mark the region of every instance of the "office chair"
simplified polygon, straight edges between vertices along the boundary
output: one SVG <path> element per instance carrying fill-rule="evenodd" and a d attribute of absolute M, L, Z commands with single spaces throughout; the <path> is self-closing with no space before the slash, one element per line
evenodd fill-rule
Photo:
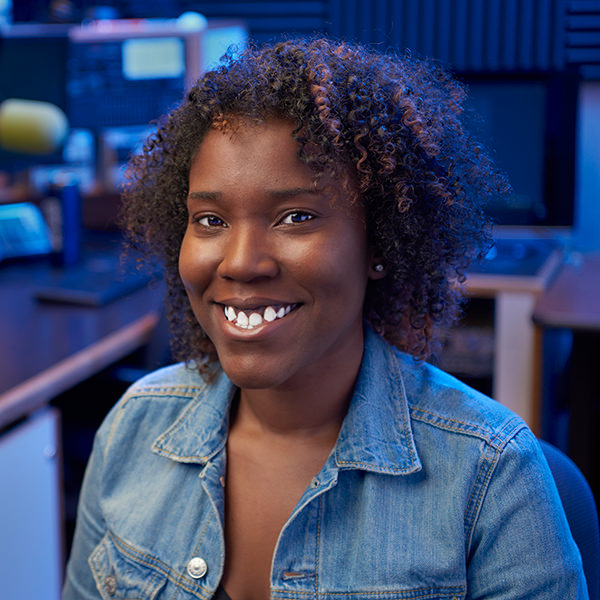
<path fill-rule="evenodd" d="M 561 451 L 547 442 L 540 440 L 540 444 L 556 483 L 558 490 L 573 536 L 582 556 L 583 566 L 587 582 L 590 600 L 600 600 L 600 532 L 597 508 L 590 486 L 581 472 L 574 462 Z"/>

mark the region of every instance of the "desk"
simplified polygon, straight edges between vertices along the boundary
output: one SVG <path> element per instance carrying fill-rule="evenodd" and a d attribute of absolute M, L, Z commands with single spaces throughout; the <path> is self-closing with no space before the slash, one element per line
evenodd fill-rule
<path fill-rule="evenodd" d="M 33 295 L 37 285 L 53 268 L 48 261 L 41 259 L 35 262 L 0 265 L 0 429 L 48 403 L 51 399 L 140 347 L 148 340 L 157 322 L 162 300 L 156 290 L 144 288 L 99 308 L 38 302 Z M 87 244 L 83 260 L 94 261 L 98 255 L 108 260 L 118 260 L 121 245 L 117 238 L 100 236 Z"/>
<path fill-rule="evenodd" d="M 492 298 L 495 304 L 494 315 L 494 359 L 492 385 L 492 397 L 518 414 L 525 420 L 534 432 L 538 435 L 540 421 L 537 385 L 538 338 L 531 317 L 536 301 L 546 288 L 562 262 L 562 252 L 558 249 L 553 249 L 546 254 L 542 253 L 539 263 L 530 273 L 519 273 L 517 269 L 496 272 L 484 269 L 469 273 L 466 285 L 466 292 L 469 296 L 483 298 Z M 509 247 L 513 243 L 518 245 L 522 233 L 517 231 L 516 238 L 509 234 L 499 240 Z M 521 243 L 536 242 L 534 237 L 522 239 Z M 541 243 L 546 241 L 540 238 Z"/>
<path fill-rule="evenodd" d="M 8 533 L 0 536 L 0 578 L 3 592 L 12 598 L 36 598 L 59 600 L 64 559 L 62 517 L 61 449 L 58 411 L 46 408 L 51 399 L 136 350 L 148 341 L 158 320 L 162 302 L 160 290 L 146 287 L 99 307 L 40 302 L 34 298 L 36 287 L 55 272 L 49 260 L 40 260 L 0 265 L 0 474 L 3 483 L 0 487 L 0 531 Z M 111 261 L 116 262 L 120 253 L 120 240 L 101 236 L 86 243 L 83 261 Z"/>
<path fill-rule="evenodd" d="M 547 331 L 562 329 L 571 331 L 573 335 L 572 348 L 567 383 L 565 404 L 570 408 L 568 453 L 580 468 L 592 486 L 597 498 L 600 498 L 600 463 L 597 428 L 600 424 L 600 252 L 586 254 L 574 254 L 566 262 L 548 289 L 538 299 L 533 310 L 533 321 L 541 334 Z"/>
<path fill-rule="evenodd" d="M 575 254 L 566 262 L 554 281 L 536 303 L 533 316 L 535 323 L 542 327 L 567 328 L 573 330 L 600 332 L 600 252 L 585 254 Z"/>

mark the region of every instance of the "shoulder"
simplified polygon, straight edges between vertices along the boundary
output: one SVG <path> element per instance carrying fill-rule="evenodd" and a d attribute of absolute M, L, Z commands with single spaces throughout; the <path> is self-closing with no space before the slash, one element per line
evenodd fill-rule
<path fill-rule="evenodd" d="M 529 432 L 529 428 L 522 418 L 506 407 L 432 365 L 424 362 L 418 362 L 408 355 L 395 351 L 409 410 L 414 426 L 420 425 L 453 434 L 480 439 L 501 451 L 511 439 L 521 432 Z"/>
<path fill-rule="evenodd" d="M 542 509 L 560 517 L 560 506 L 552 477 L 538 441 L 523 419 L 505 406 L 470 387 L 430 364 L 415 361 L 412 357 L 395 352 L 407 401 L 409 415 L 416 448 L 424 470 L 430 479 L 440 482 L 441 487 L 452 488 L 452 495 L 465 498 L 467 531 L 470 540 L 477 523 L 502 513 L 506 505 L 502 501 L 496 506 L 495 499 L 505 490 L 518 488 L 525 497 L 529 494 L 538 498 Z M 481 512 L 487 497 L 487 513 L 483 518 Z"/>
<path fill-rule="evenodd" d="M 522 432 L 527 436 L 531 433 L 524 420 L 509 409 L 427 362 L 420 361 L 390 345 L 380 336 L 367 328 L 363 361 L 355 393 L 371 400 L 369 404 L 371 413 L 381 414 L 382 423 L 389 422 L 396 414 L 409 421 L 412 432 L 422 440 L 428 440 L 434 452 L 438 444 L 451 440 L 453 445 L 467 444 L 476 450 L 482 442 L 501 452 L 515 436 Z"/>
<path fill-rule="evenodd" d="M 104 420 L 97 434 L 98 441 L 106 448 L 110 446 L 151 442 L 173 423 L 189 405 L 211 397 L 213 384 L 209 383 L 194 369 L 183 363 L 177 363 L 160 369 L 148 374 L 132 384 L 113 407 Z"/>
<path fill-rule="evenodd" d="M 142 393 L 167 393 L 171 391 L 177 392 L 196 391 L 207 386 L 206 381 L 195 368 L 185 363 L 177 363 L 159 369 L 146 375 L 134 383 L 127 391 L 125 397 L 128 397 Z"/>
<path fill-rule="evenodd" d="M 138 413 L 147 411 L 164 413 L 165 408 L 171 408 L 167 412 L 180 409 L 182 405 L 187 403 L 208 389 L 209 385 L 197 371 L 182 362 L 177 364 L 168 366 L 148 374 L 132 384 L 119 401 L 115 408 L 117 413 Z"/>

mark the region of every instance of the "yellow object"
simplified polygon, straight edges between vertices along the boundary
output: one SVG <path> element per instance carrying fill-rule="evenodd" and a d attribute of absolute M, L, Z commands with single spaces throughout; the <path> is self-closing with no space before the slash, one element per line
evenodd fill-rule
<path fill-rule="evenodd" d="M 15 99 L 8 99 L 0 104 L 0 147 L 7 150 L 20 153 L 38 155 L 50 154 L 60 147 L 68 131 L 68 124 L 66 116 L 60 108 L 53 104 L 39 101 Z"/>

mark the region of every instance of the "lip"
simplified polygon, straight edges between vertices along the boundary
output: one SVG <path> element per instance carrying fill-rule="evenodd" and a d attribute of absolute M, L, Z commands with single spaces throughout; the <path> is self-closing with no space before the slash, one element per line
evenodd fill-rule
<path fill-rule="evenodd" d="M 230 306 L 243 311 L 258 309 L 267 306 L 276 306 L 299 305 L 302 303 L 296 301 L 290 301 L 286 300 L 262 297 L 252 297 L 243 299 L 239 297 L 232 297 L 223 299 L 215 300 L 214 303 L 223 307 Z"/>
<path fill-rule="evenodd" d="M 295 319 L 295 315 L 303 304 L 298 302 L 288 302 L 271 298 L 258 298 L 254 297 L 249 299 L 233 298 L 222 299 L 213 302 L 219 314 L 219 320 L 223 332 L 227 337 L 237 340 L 245 340 L 261 338 L 274 334 L 282 328 L 290 324 Z M 225 306 L 231 306 L 237 309 L 245 312 L 249 312 L 269 306 L 287 306 L 292 304 L 295 308 L 284 317 L 269 322 L 265 320 L 260 324 L 248 329 L 240 327 L 227 319 L 224 312 Z"/>

